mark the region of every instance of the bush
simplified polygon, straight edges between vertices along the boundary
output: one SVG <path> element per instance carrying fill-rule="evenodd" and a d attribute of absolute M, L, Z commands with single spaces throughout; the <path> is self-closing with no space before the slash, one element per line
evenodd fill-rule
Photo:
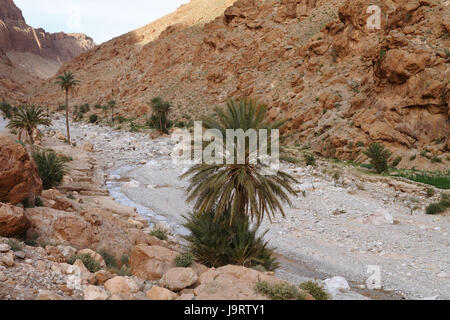
<path fill-rule="evenodd" d="M 109 269 L 118 267 L 117 262 L 115 257 L 105 250 L 103 249 L 98 252 L 102 257 L 104 259 L 105 263 Z"/>
<path fill-rule="evenodd" d="M 433 215 L 445 212 L 449 207 L 450 209 L 450 196 L 447 194 L 442 194 L 441 199 L 442 200 L 438 203 L 433 203 L 429 205 L 426 209 L 426 214 L 431 215 Z"/>
<path fill-rule="evenodd" d="M 396 157 L 392 163 L 392 167 L 395 167 L 393 168 L 397 167 L 402 160 L 403 158 L 399 156 L 400 157 Z"/>
<path fill-rule="evenodd" d="M 216 219 L 215 212 L 210 212 L 202 214 L 194 213 L 184 217 L 187 222 L 183 225 L 192 233 L 184 238 L 188 241 L 188 248 L 197 261 L 209 267 L 221 267 L 229 264 L 238 265 L 242 265 L 250 268 L 260 265 L 266 270 L 272 271 L 279 267 L 273 255 L 273 250 L 267 247 L 267 243 L 263 239 L 267 231 L 258 237 L 258 232 L 259 226 L 250 227 L 249 217 L 242 215 L 235 216 L 231 223 L 231 210 L 229 209 Z"/>
<path fill-rule="evenodd" d="M 427 198 L 430 198 L 434 196 L 435 194 L 435 190 L 431 188 L 427 188 L 426 190 L 426 194 Z"/>
<path fill-rule="evenodd" d="M 317 300 L 328 300 L 331 298 L 330 297 L 326 290 L 320 285 L 313 281 L 307 281 L 309 282 L 302 283 L 300 286 L 301 289 L 308 293 L 312 296 Z"/>
<path fill-rule="evenodd" d="M 12 251 L 17 252 L 22 250 L 22 244 L 18 241 L 15 239 L 12 238 L 8 239 L 8 244 L 11 248 Z"/>
<path fill-rule="evenodd" d="M 384 145 L 383 145 L 379 143 L 373 143 L 365 150 L 364 154 L 368 157 L 369 157 L 371 163 L 374 167 L 377 173 L 382 173 L 387 171 L 388 169 L 388 160 L 391 155 L 391 153 L 389 150 L 385 149 Z"/>
<path fill-rule="evenodd" d="M 44 205 L 42 199 L 40 197 L 36 197 L 35 200 L 35 206 L 38 207 L 43 207 Z"/>
<path fill-rule="evenodd" d="M 193 256 L 191 253 L 186 253 L 181 255 L 180 255 L 175 258 L 175 266 L 178 267 L 187 268 L 191 266 L 193 262 L 194 257 Z"/>
<path fill-rule="evenodd" d="M 163 241 L 168 239 L 169 234 L 169 230 L 161 226 L 156 226 L 150 231 L 150 235 L 155 237 Z"/>
<path fill-rule="evenodd" d="M 442 163 L 442 159 L 437 156 L 431 156 L 433 157 L 429 160 L 433 163 Z"/>
<path fill-rule="evenodd" d="M 89 104 L 83 104 L 85 105 L 81 105 L 79 109 L 80 112 L 84 114 L 90 111 L 90 107 Z"/>
<path fill-rule="evenodd" d="M 316 160 L 314 156 L 315 155 L 309 154 L 305 154 L 304 158 L 305 158 L 306 165 L 311 166 L 315 166 L 316 164 Z"/>
<path fill-rule="evenodd" d="M 93 115 L 90 115 L 89 119 L 89 123 L 93 124 L 98 122 L 98 116 L 95 114 L 91 114 Z"/>
<path fill-rule="evenodd" d="M 255 291 L 260 294 L 264 295 L 272 300 L 306 300 L 306 294 L 302 292 L 296 287 L 288 283 L 284 282 L 277 284 L 270 284 L 266 282 L 258 282 L 255 287 Z"/>
<path fill-rule="evenodd" d="M 44 190 L 51 189 L 60 185 L 66 172 L 66 168 L 63 160 L 59 157 L 58 157 L 54 151 L 43 151 L 39 152 L 36 152 L 32 155 L 37 166 L 39 174 L 41 178 L 43 185 Z"/>
<path fill-rule="evenodd" d="M 0 103 L 0 112 L 2 112 L 4 118 L 9 119 L 11 119 L 14 113 L 14 107 L 13 107 L 9 104 L 5 102 L 1 102 L 3 103 Z"/>
<path fill-rule="evenodd" d="M 77 260 L 81 260 L 86 268 L 92 273 L 94 273 L 102 269 L 100 264 L 92 257 L 88 254 L 84 254 L 82 255 L 75 255 L 70 258 L 68 262 L 69 264 L 73 265 Z"/>

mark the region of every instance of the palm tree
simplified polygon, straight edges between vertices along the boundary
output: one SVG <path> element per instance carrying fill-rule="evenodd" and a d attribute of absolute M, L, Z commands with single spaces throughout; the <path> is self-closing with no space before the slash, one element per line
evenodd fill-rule
<path fill-rule="evenodd" d="M 16 111 L 9 122 L 7 126 L 10 129 L 23 130 L 27 133 L 32 153 L 34 152 L 34 145 L 33 132 L 37 127 L 38 125 L 51 126 L 51 121 L 48 117 L 43 108 L 39 107 L 31 106 L 23 106 Z"/>
<path fill-rule="evenodd" d="M 57 79 L 58 79 L 57 83 L 66 94 L 66 119 L 67 137 L 68 143 L 71 144 L 70 134 L 69 121 L 69 91 L 75 87 L 76 86 L 80 84 L 80 81 L 76 80 L 74 76 L 71 72 L 65 71 L 64 71 L 63 75 L 58 76 Z"/>
<path fill-rule="evenodd" d="M 169 122 L 167 118 L 168 113 L 172 107 L 172 106 L 169 102 L 165 101 L 160 97 L 156 97 L 151 100 L 150 105 L 152 109 L 153 113 L 152 117 L 152 121 L 156 126 L 162 134 L 168 133 L 167 129 Z"/>
<path fill-rule="evenodd" d="M 284 217 L 285 215 L 281 202 L 285 202 L 292 206 L 289 195 L 297 195 L 291 184 L 297 183 L 296 179 L 281 170 L 274 175 L 262 175 L 262 169 L 267 166 L 259 160 L 253 165 L 249 160 L 249 143 L 246 143 L 245 149 L 246 159 L 245 164 L 201 164 L 195 165 L 180 178 L 189 178 L 190 184 L 187 191 L 189 203 L 195 201 L 194 209 L 198 212 L 205 213 L 215 210 L 217 220 L 227 209 L 231 209 L 231 221 L 238 214 L 248 215 L 252 220 L 256 218 L 259 224 L 267 216 L 271 220 L 279 210 Z M 266 129 L 270 132 L 279 129 L 284 125 L 284 121 L 269 122 L 265 121 L 267 107 L 252 100 L 244 99 L 238 104 L 232 100 L 228 101 L 225 110 L 215 107 L 215 116 L 203 118 L 204 129 L 218 129 L 225 138 L 227 129 L 241 129 L 245 132 L 249 129 L 255 129 L 258 135 L 259 142 L 259 129 Z M 280 148 L 280 160 L 295 162 L 292 158 L 288 157 L 283 148 Z"/>
<path fill-rule="evenodd" d="M 118 103 L 114 100 L 110 100 L 108 103 L 108 105 L 111 110 L 111 117 L 113 123 L 114 121 L 114 109 L 117 104 Z"/>

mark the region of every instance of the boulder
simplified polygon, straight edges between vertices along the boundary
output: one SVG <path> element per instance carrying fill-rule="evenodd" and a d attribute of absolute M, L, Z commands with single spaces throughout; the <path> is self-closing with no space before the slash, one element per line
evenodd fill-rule
<path fill-rule="evenodd" d="M 158 280 L 168 271 L 175 266 L 174 260 L 178 255 L 178 253 L 169 249 L 158 246 L 136 245 L 132 250 L 130 258 L 130 265 L 132 274 L 137 277 L 147 280 Z"/>
<path fill-rule="evenodd" d="M 336 297 L 339 294 L 343 292 L 347 292 L 351 289 L 348 283 L 345 278 L 341 277 L 335 277 L 324 280 L 324 289 L 328 291 L 332 297 Z"/>
<path fill-rule="evenodd" d="M 94 283 L 95 277 L 88 269 L 87 269 L 82 261 L 78 259 L 74 262 L 73 267 L 77 269 L 75 269 L 75 274 L 79 275 L 81 279 L 84 284 L 89 283 L 87 284 Z"/>
<path fill-rule="evenodd" d="M 267 300 L 267 297 L 257 294 L 254 290 L 256 283 L 263 281 L 274 284 L 282 281 L 273 276 L 266 273 L 259 272 L 255 270 L 237 266 L 228 265 L 217 269 L 211 269 L 201 275 L 199 281 L 200 284 L 194 291 L 197 300 Z"/>
<path fill-rule="evenodd" d="M 43 191 L 41 197 L 48 202 L 48 206 L 54 209 L 64 211 L 70 211 L 75 212 L 76 210 L 70 201 L 61 193 L 57 190 L 53 189 L 49 189 L 51 190 L 47 190 Z"/>
<path fill-rule="evenodd" d="M 184 289 L 193 285 L 198 281 L 198 277 L 196 273 L 193 269 L 189 268 L 172 268 L 161 278 L 160 283 L 161 286 L 175 292 Z"/>
<path fill-rule="evenodd" d="M 5 253 L 0 253 L 0 265 L 3 265 L 9 267 L 13 267 L 15 264 L 15 256 L 13 251 L 9 251 Z"/>
<path fill-rule="evenodd" d="M 25 200 L 29 200 L 34 202 L 35 197 L 41 194 L 42 190 L 42 182 L 39 176 L 36 165 L 24 147 L 10 139 L 6 137 L 0 137 L 0 202 L 8 203 L 15 205 L 20 203 Z"/>
<path fill-rule="evenodd" d="M 131 279 L 127 277 L 117 276 L 105 282 L 104 286 L 109 292 L 112 296 L 119 296 L 125 299 L 130 300 L 134 297 L 132 296 L 139 291 L 138 285 Z"/>
<path fill-rule="evenodd" d="M 16 237 L 21 235 L 25 233 L 29 225 L 29 223 L 24 213 L 24 209 L 7 204 L 0 203 L 0 236 L 5 237 Z"/>
<path fill-rule="evenodd" d="M 106 290 L 101 287 L 90 285 L 85 288 L 83 292 L 84 294 L 84 300 L 97 301 L 103 301 L 108 299 L 109 295 Z"/>
<path fill-rule="evenodd" d="M 151 300 L 174 300 L 178 298 L 177 294 L 167 289 L 156 286 L 153 287 L 153 288 L 148 291 L 147 290 L 146 296 Z"/>
<path fill-rule="evenodd" d="M 38 293 L 38 295 L 35 300 L 43 300 L 54 301 L 63 300 L 63 297 L 55 293 L 48 290 L 39 290 Z"/>

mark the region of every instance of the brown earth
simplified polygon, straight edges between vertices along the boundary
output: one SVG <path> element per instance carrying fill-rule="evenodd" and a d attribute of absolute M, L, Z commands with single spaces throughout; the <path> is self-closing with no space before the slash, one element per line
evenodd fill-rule
<path fill-rule="evenodd" d="M 159 95 L 173 103 L 172 117 L 181 120 L 188 115 L 195 119 L 232 97 L 249 96 L 269 104 L 271 117 L 282 117 L 288 119 L 286 130 L 291 135 L 289 144 L 309 144 L 314 151 L 324 156 L 363 161 L 365 156 L 361 153 L 363 146 L 375 141 L 382 142 L 394 152 L 392 158 L 402 156 L 399 167 L 407 167 L 443 169 L 448 168 L 450 120 L 450 85 L 448 81 L 450 10 L 449 1 L 428 0 L 424 1 L 377 1 L 383 12 L 380 30 L 369 30 L 367 26 L 369 0 L 345 0 L 335 1 L 313 0 L 239 0 L 222 12 L 232 1 L 222 2 L 215 8 L 206 7 L 207 0 L 195 0 L 174 13 L 145 27 L 110 41 L 81 55 L 63 66 L 62 70 L 71 70 L 82 82 L 72 101 L 76 104 L 87 103 L 91 104 L 104 103 L 114 97 L 119 103 L 119 113 L 125 116 L 134 115 L 142 118 L 149 113 L 148 101 L 153 97 Z M 51 79 L 36 88 L 37 97 L 33 100 L 54 110 L 64 99 Z M 200 7 L 217 15 L 211 14 L 200 22 L 191 15 Z M 426 149 L 443 161 L 434 163 L 417 155 Z"/>

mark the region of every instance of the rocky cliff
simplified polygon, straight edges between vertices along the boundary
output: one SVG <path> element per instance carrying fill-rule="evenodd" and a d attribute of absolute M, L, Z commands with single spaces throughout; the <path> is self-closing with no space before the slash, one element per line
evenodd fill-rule
<path fill-rule="evenodd" d="M 53 34 L 46 32 L 43 28 L 35 29 L 27 25 L 20 9 L 14 4 L 13 0 L 0 0 L 0 88 L 0 92 L 7 98 L 17 96 L 17 93 L 26 93 L 28 85 L 26 81 L 36 82 L 38 78 L 48 78 L 54 75 L 63 63 L 96 46 L 92 39 L 83 34 L 66 34 L 62 32 Z"/>
<path fill-rule="evenodd" d="M 161 34 L 154 24 L 115 39 L 84 54 L 63 66 L 63 70 L 71 70 L 82 82 L 74 103 L 104 103 L 113 96 L 119 101 L 121 114 L 143 116 L 149 112 L 148 101 L 157 94 L 174 103 L 173 118 L 188 114 L 197 117 L 231 97 L 251 96 L 269 104 L 271 117 L 283 117 L 289 120 L 286 130 L 292 134 L 290 144 L 308 144 L 317 152 L 325 156 L 357 160 L 363 160 L 362 147 L 374 141 L 382 142 L 395 152 L 393 157 L 403 156 L 400 166 L 423 168 L 431 166 L 448 168 L 449 136 L 450 123 L 449 116 L 450 88 L 448 73 L 450 58 L 450 10 L 449 1 L 428 0 L 424 1 L 384 0 L 377 2 L 381 12 L 379 29 L 368 29 L 367 21 L 371 16 L 368 0 L 327 1 L 321 0 L 238 0 L 215 19 L 207 23 L 193 23 L 197 20 L 191 16 L 188 24 L 174 18 L 176 13 L 155 25 L 163 28 L 172 23 Z M 36 101 L 55 108 L 62 98 L 52 80 L 37 88 L 40 94 Z M 426 149 L 444 161 L 434 163 L 418 155 Z M 179 9 L 185 10 L 206 3 L 211 1 L 196 0 Z"/>

